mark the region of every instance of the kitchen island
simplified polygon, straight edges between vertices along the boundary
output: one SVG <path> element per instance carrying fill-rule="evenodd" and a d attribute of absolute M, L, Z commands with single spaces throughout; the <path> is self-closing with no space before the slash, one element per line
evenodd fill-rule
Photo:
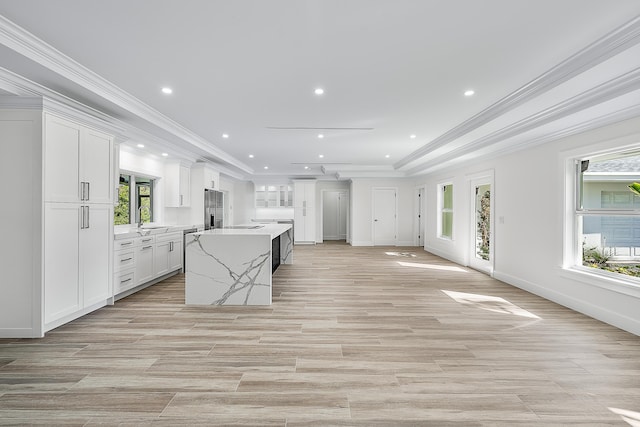
<path fill-rule="evenodd" d="M 288 224 L 271 224 L 251 225 L 213 229 L 185 235 L 186 258 L 185 303 L 204 305 L 270 305 L 272 300 L 272 274 L 280 264 L 291 264 L 293 260 L 293 243 L 292 226 Z"/>

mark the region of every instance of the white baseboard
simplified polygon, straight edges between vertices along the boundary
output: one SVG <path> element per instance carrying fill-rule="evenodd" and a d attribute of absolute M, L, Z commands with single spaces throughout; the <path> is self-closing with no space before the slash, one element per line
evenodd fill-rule
<path fill-rule="evenodd" d="M 45 335 L 40 333 L 34 328 L 2 328 L 0 331 L 0 338 L 41 338 Z"/>
<path fill-rule="evenodd" d="M 396 246 L 405 246 L 416 247 L 415 243 L 412 241 L 397 241 L 396 244 Z"/>
<path fill-rule="evenodd" d="M 636 335 L 640 336 L 640 321 L 591 303 L 539 285 L 535 283 L 498 271 L 494 271 L 493 277 L 498 280 L 519 288 L 566 307 Z"/>
<path fill-rule="evenodd" d="M 428 252 L 448 260 L 463 266 L 466 266 L 466 263 L 464 259 L 454 254 L 431 247 L 425 246 L 424 250 Z"/>
<path fill-rule="evenodd" d="M 371 241 L 357 241 L 353 240 L 351 244 L 353 246 L 373 246 L 373 242 Z"/>

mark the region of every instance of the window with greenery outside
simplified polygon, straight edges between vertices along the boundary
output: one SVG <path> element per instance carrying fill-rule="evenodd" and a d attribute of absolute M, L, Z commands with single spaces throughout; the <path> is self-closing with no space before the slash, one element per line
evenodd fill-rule
<path fill-rule="evenodd" d="M 442 237 L 452 239 L 453 219 L 453 184 L 442 185 L 441 214 L 441 231 L 440 236 Z"/>
<path fill-rule="evenodd" d="M 582 250 L 581 266 L 628 276 L 640 277 L 640 153 L 625 153 L 621 152 L 577 162 L 578 184 L 578 197 L 576 211 L 579 234 L 579 245 Z"/>
<path fill-rule="evenodd" d="M 120 175 L 118 191 L 118 205 L 114 209 L 114 225 L 131 224 L 130 217 L 130 187 L 131 175 Z"/>

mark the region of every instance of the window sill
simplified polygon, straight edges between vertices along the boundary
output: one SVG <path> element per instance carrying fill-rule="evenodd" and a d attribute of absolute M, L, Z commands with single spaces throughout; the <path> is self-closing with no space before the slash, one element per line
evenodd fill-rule
<path fill-rule="evenodd" d="M 627 278 L 619 274 L 600 271 L 586 267 L 574 266 L 575 267 L 563 268 L 561 271 L 561 275 L 567 278 L 593 286 L 630 296 L 640 299 L 640 280 L 631 277 Z"/>

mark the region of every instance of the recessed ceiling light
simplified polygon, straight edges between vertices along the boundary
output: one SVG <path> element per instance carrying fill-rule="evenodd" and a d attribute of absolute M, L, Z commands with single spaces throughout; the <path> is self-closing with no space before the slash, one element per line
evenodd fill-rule
<path fill-rule="evenodd" d="M 249 157 L 250 158 L 254 158 L 254 155 L 253 154 L 249 154 L 248 158 Z"/>
<path fill-rule="evenodd" d="M 390 158 L 390 156 L 391 155 L 387 154 L 386 153 L 385 158 Z"/>
<path fill-rule="evenodd" d="M 229 134 L 225 133 L 223 133 L 222 136 L 222 138 L 226 139 L 229 138 Z"/>
<path fill-rule="evenodd" d="M 268 166 L 264 166 L 265 171 L 266 170 L 270 168 Z"/>
<path fill-rule="evenodd" d="M 140 148 L 144 148 L 145 147 L 144 144 L 137 144 L 137 147 Z"/>
<path fill-rule="evenodd" d="M 471 90 L 466 90 L 464 93 L 465 96 L 470 97 L 468 96 L 473 96 L 475 93 L 475 91 L 470 89 Z"/>
<path fill-rule="evenodd" d="M 412 134 L 410 136 L 411 139 L 415 139 L 417 136 L 418 135 Z"/>
<path fill-rule="evenodd" d="M 325 155 L 321 154 L 320 153 L 319 158 L 324 158 L 324 156 Z"/>
<path fill-rule="evenodd" d="M 321 139 L 325 138 L 324 137 L 324 135 L 322 134 L 318 134 L 318 138 Z"/>
<path fill-rule="evenodd" d="M 167 157 L 168 155 L 168 153 L 162 153 L 163 158 L 164 157 Z"/>
<path fill-rule="evenodd" d="M 304 166 L 304 169 L 307 170 L 310 168 L 308 166 Z"/>
<path fill-rule="evenodd" d="M 161 89 L 164 94 L 172 94 L 172 92 L 173 92 L 171 88 L 167 87 L 164 87 Z"/>
<path fill-rule="evenodd" d="M 315 94 L 318 95 L 323 95 L 324 93 L 324 89 L 322 88 L 316 88 L 314 91 Z"/>

